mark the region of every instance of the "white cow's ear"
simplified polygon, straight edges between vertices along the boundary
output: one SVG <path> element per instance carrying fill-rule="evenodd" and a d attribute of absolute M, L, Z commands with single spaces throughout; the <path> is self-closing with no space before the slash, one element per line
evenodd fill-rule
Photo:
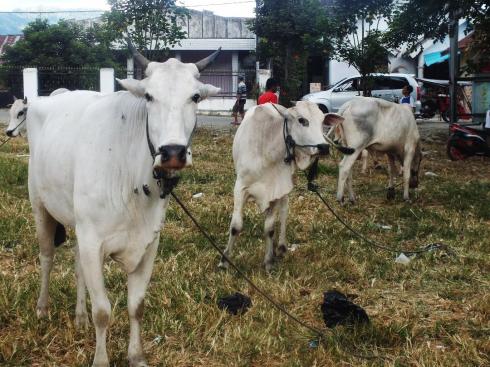
<path fill-rule="evenodd" d="M 117 79 L 116 77 L 117 82 L 125 89 L 130 92 L 134 95 L 139 97 L 143 97 L 145 93 L 145 86 L 143 81 L 134 79 Z"/>
<path fill-rule="evenodd" d="M 344 118 L 341 116 L 335 113 L 328 113 L 324 115 L 324 119 L 323 124 L 326 125 L 334 125 L 338 123 L 340 123 L 344 121 Z"/>
<path fill-rule="evenodd" d="M 204 99 L 213 96 L 217 95 L 221 90 L 221 88 L 218 88 L 210 84 L 203 84 L 200 89 L 200 93 L 201 99 Z"/>

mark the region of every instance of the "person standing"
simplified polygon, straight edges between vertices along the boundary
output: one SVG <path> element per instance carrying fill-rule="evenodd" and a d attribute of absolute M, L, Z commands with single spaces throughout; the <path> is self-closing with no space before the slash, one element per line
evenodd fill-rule
<path fill-rule="evenodd" d="M 238 114 L 240 114 L 242 120 L 243 120 L 245 112 L 244 108 L 246 103 L 247 93 L 247 89 L 246 85 L 242 76 L 238 77 L 238 83 L 236 101 L 233 107 L 232 114 L 235 120 L 230 123 L 233 125 L 239 125 L 238 118 Z"/>
<path fill-rule="evenodd" d="M 269 78 L 266 82 L 266 90 L 258 99 L 258 105 L 264 104 L 267 103 L 272 103 L 277 104 L 278 102 L 278 98 L 276 94 L 279 86 L 278 81 L 273 78 Z"/>
<path fill-rule="evenodd" d="M 413 91 L 413 87 L 409 85 L 405 85 L 402 90 L 403 97 L 400 99 L 399 103 L 401 104 L 405 104 L 409 105 L 412 109 L 413 112 L 415 112 L 415 103 L 414 99 L 411 95 L 411 94 Z"/>

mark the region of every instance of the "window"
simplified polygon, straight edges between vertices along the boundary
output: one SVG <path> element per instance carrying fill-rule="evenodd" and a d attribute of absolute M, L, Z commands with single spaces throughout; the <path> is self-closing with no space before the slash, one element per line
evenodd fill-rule
<path fill-rule="evenodd" d="M 356 79 L 351 79 L 341 84 L 337 87 L 336 86 L 335 91 L 340 92 L 358 91 L 358 84 L 359 78 L 354 78 Z"/>
<path fill-rule="evenodd" d="M 408 82 L 405 78 L 399 77 L 376 77 L 374 83 L 373 90 L 395 90 L 402 89 L 406 84 L 407 86 Z"/>

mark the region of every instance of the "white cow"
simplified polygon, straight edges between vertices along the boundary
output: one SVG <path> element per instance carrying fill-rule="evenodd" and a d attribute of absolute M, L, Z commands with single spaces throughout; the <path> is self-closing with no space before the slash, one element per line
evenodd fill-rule
<path fill-rule="evenodd" d="M 315 158 L 321 154 L 327 154 L 329 148 L 323 136 L 322 127 L 325 116 L 316 105 L 310 102 L 300 101 L 294 107 L 287 109 L 279 105 L 266 104 L 255 107 L 249 110 L 236 133 L 233 144 L 233 157 L 237 176 L 234 189 L 234 208 L 232 217 L 228 244 L 224 252 L 227 256 L 231 256 L 236 239 L 243 226 L 243 208 L 248 199 L 254 200 L 261 211 L 265 213 L 265 221 L 264 228 L 266 247 L 264 262 L 267 271 L 271 270 L 276 256 L 283 256 L 287 250 L 286 241 L 286 223 L 288 212 L 288 195 L 293 188 L 293 176 L 297 168 L 303 170 L 307 169 Z M 277 250 L 274 241 L 274 229 L 277 216 L 279 216 L 280 228 Z M 295 141 L 295 148 L 290 145 L 290 157 L 286 144 L 288 134 Z M 229 265 L 225 259 L 221 259 L 219 266 L 226 269 Z"/>
<path fill-rule="evenodd" d="M 29 192 L 35 218 L 41 254 L 41 291 L 37 307 L 39 316 L 47 315 L 47 296 L 49 276 L 53 260 L 55 236 L 61 225 L 74 227 L 78 242 L 79 269 L 83 275 L 78 282 L 86 283 L 92 303 L 92 317 L 96 332 L 96 347 L 93 366 L 110 366 L 106 348 L 106 335 L 110 320 L 111 306 L 104 287 L 103 264 L 105 258 L 110 257 L 121 264 L 128 275 L 128 308 L 130 323 L 128 357 L 130 366 L 146 366 L 140 336 L 140 323 L 143 316 L 143 300 L 150 277 L 169 200 L 168 194 L 162 201 L 160 197 L 160 188 L 153 176 L 154 171 L 166 182 L 187 164 L 187 150 L 196 122 L 197 103 L 207 97 L 218 93 L 220 89 L 198 82 L 199 73 L 216 58 L 219 51 L 195 64 L 186 64 L 171 58 L 166 63 L 149 62 L 128 42 L 135 59 L 144 67 L 146 77 L 142 80 L 127 79 L 118 81 L 127 91 L 108 94 L 81 92 L 67 92 L 48 98 L 35 100 L 29 107 L 27 122 L 30 151 L 29 174 Z M 77 302 L 77 318 L 84 318 L 85 307 Z"/>
<path fill-rule="evenodd" d="M 422 156 L 421 152 L 419 131 L 411 109 L 405 106 L 389 102 L 381 99 L 366 97 L 357 97 L 341 106 L 339 114 L 331 113 L 327 114 L 326 119 L 328 124 L 336 124 L 340 128 L 344 143 L 356 151 L 351 155 L 346 155 L 340 163 L 337 196 L 337 200 L 342 202 L 346 183 L 349 191 L 349 198 L 352 203 L 356 200 L 352 187 L 352 165 L 364 149 L 386 153 L 389 161 L 389 174 L 388 199 L 394 198 L 394 177 L 396 172 L 395 159 L 399 160 L 403 167 L 404 192 L 403 196 L 405 200 L 409 201 L 409 188 L 416 188 L 418 184 L 418 173 Z"/>
<path fill-rule="evenodd" d="M 25 130 L 25 123 L 27 115 L 28 105 L 27 98 L 21 99 L 17 99 L 14 95 L 14 101 L 10 107 L 9 112 L 9 122 L 8 126 L 6 130 L 6 135 L 12 138 L 18 136 L 21 132 Z"/>
<path fill-rule="evenodd" d="M 12 138 L 17 136 L 26 130 L 25 123 L 27 117 L 28 105 L 28 100 L 26 96 L 22 99 L 17 99 L 14 95 L 14 101 L 9 110 L 9 122 L 8 126 L 6 130 L 6 135 Z M 64 93 L 69 90 L 65 88 L 60 88 L 51 92 L 50 97 L 58 94 Z"/>

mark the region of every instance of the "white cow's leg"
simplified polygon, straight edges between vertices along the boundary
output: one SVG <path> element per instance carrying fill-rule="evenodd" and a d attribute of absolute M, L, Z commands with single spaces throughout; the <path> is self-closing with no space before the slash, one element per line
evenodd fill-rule
<path fill-rule="evenodd" d="M 267 272 L 270 272 L 272 269 L 274 261 L 274 229 L 276 221 L 277 216 L 278 200 L 271 202 L 270 206 L 266 209 L 265 214 L 264 232 L 265 238 L 266 247 L 264 260 L 264 264 Z"/>
<path fill-rule="evenodd" d="M 350 172 L 354 163 L 361 152 L 361 149 L 356 149 L 354 153 L 350 155 L 345 155 L 339 165 L 339 174 L 337 194 L 337 200 L 342 203 L 345 187 L 346 182 L 349 177 Z"/>
<path fill-rule="evenodd" d="M 106 335 L 110 320 L 111 307 L 104 284 L 103 273 L 103 264 L 104 256 L 100 240 L 89 230 L 80 230 L 76 228 L 79 250 L 80 262 L 83 274 L 90 297 L 92 306 L 92 318 L 96 333 L 96 349 L 92 367 L 109 367 L 109 362 L 106 347 Z"/>
<path fill-rule="evenodd" d="M 368 159 L 369 155 L 368 151 L 365 149 L 364 149 L 361 154 L 362 166 L 361 173 L 364 174 L 367 172 Z"/>
<path fill-rule="evenodd" d="M 41 281 L 39 298 L 37 302 L 36 313 L 39 318 L 48 316 L 49 281 L 50 274 L 53 264 L 54 254 L 55 250 L 54 241 L 57 223 L 55 219 L 50 215 L 42 205 L 33 205 L 33 209 L 36 225 L 36 229 L 40 250 L 40 255 L 39 255 L 41 270 Z"/>
<path fill-rule="evenodd" d="M 223 253 L 228 257 L 231 258 L 232 252 L 238 236 L 243 228 L 243 208 L 246 201 L 246 195 L 241 184 L 237 181 L 235 185 L 234 192 L 234 208 L 230 225 L 229 234 L 229 238 L 227 246 Z M 220 268 L 227 269 L 229 264 L 223 257 L 218 265 Z"/>
<path fill-rule="evenodd" d="M 140 324 L 143 317 L 144 303 L 144 297 L 151 275 L 159 241 L 158 236 L 147 249 L 145 255 L 138 266 L 136 270 L 128 275 L 128 309 L 130 324 L 130 337 L 128 351 L 129 367 L 140 367 L 147 366 L 143 351 L 140 333 Z"/>
<path fill-rule="evenodd" d="M 75 247 L 75 269 L 77 285 L 77 296 L 75 318 L 75 324 L 77 328 L 84 327 L 88 327 L 88 316 L 86 306 L 86 287 L 80 261 L 80 257 L 78 243 Z"/>
<path fill-rule="evenodd" d="M 287 244 L 286 233 L 288 213 L 288 207 L 289 199 L 287 194 L 280 199 L 279 204 L 279 213 L 280 229 L 278 241 L 278 247 L 275 255 L 282 258 L 287 251 Z"/>
<path fill-rule="evenodd" d="M 349 201 L 354 204 L 356 200 L 355 194 L 353 188 L 353 170 L 351 169 L 348 176 L 347 181 L 347 187 L 349 195 Z"/>
<path fill-rule="evenodd" d="M 392 201 L 395 197 L 395 192 L 394 183 L 395 185 L 394 177 L 396 173 L 395 157 L 391 154 L 387 154 L 389 163 L 388 168 L 389 182 L 387 192 L 387 199 Z"/>
<path fill-rule="evenodd" d="M 411 164 L 413 159 L 414 153 L 413 151 L 407 151 L 409 152 L 405 152 L 403 163 L 403 176 L 404 190 L 403 197 L 405 201 L 409 201 L 409 190 L 410 174 Z"/>

